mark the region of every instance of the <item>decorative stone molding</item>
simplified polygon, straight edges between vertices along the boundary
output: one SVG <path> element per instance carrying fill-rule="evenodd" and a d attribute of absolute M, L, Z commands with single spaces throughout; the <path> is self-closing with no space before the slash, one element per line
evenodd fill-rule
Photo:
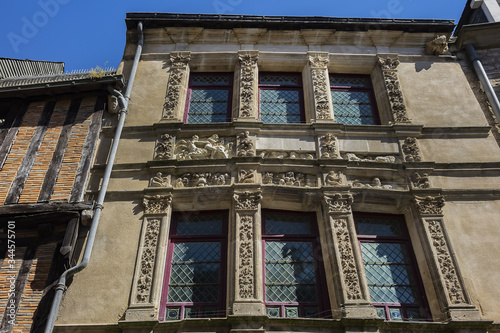
<path fill-rule="evenodd" d="M 311 175 L 302 173 L 297 173 L 290 171 L 288 172 L 282 172 L 275 174 L 271 172 L 264 172 L 262 175 L 262 184 L 271 184 L 285 186 L 289 186 L 310 187 L 315 185 L 310 180 L 315 176 Z"/>
<path fill-rule="evenodd" d="M 257 210 L 262 198 L 261 192 L 259 191 L 254 192 L 246 191 L 244 192 L 238 192 L 234 193 L 233 198 L 235 201 L 235 209 L 238 210 Z"/>
<path fill-rule="evenodd" d="M 256 181 L 256 175 L 255 170 L 252 169 L 246 170 L 243 169 L 238 172 L 238 183 L 255 183 Z"/>
<path fill-rule="evenodd" d="M 288 159 L 315 159 L 315 153 L 313 152 L 302 153 L 298 153 L 294 151 L 285 151 L 277 150 L 275 151 L 259 151 L 258 154 L 261 158 L 267 158 Z"/>
<path fill-rule="evenodd" d="M 243 51 L 239 53 L 240 69 L 240 89 L 239 100 L 240 109 L 239 118 L 256 118 L 256 112 L 255 108 L 256 102 L 256 92 L 255 88 L 256 84 L 256 76 L 258 56 L 258 51 Z"/>
<path fill-rule="evenodd" d="M 421 215 L 442 215 L 442 208 L 445 204 L 444 198 L 441 196 L 434 197 L 429 196 L 425 197 L 415 197 L 414 200 L 416 206 L 418 210 Z"/>
<path fill-rule="evenodd" d="M 337 139 L 334 135 L 330 134 L 327 134 L 320 137 L 319 138 L 319 146 L 320 158 L 331 159 L 338 159 L 340 158 L 338 150 L 338 144 Z"/>
<path fill-rule="evenodd" d="M 237 136 L 237 156 L 244 157 L 252 157 L 256 155 L 254 145 L 252 138 L 250 138 L 248 130 L 243 133 L 239 133 Z"/>
<path fill-rule="evenodd" d="M 407 137 L 403 144 L 402 145 L 402 149 L 405 161 L 408 162 L 420 162 L 422 159 L 420 155 L 420 151 L 418 146 L 417 143 L 417 139 L 414 137 Z"/>
<path fill-rule="evenodd" d="M 157 142 L 155 148 L 155 155 L 154 159 L 157 160 L 163 160 L 170 159 L 173 157 L 174 147 L 175 137 L 168 134 L 163 134 Z"/>
<path fill-rule="evenodd" d="M 160 172 L 159 171 L 156 175 L 151 178 L 150 182 L 150 186 L 153 187 L 170 187 L 170 183 L 169 178 L 168 176 L 162 176 L 164 175 Z"/>
<path fill-rule="evenodd" d="M 351 194 L 335 194 L 333 195 L 328 195 L 324 196 L 324 200 L 328 209 L 328 214 L 335 213 L 351 213 L 351 206 L 353 202 L 353 198 Z"/>
<path fill-rule="evenodd" d="M 184 88 L 182 82 L 186 80 L 188 64 L 191 59 L 191 52 L 186 51 L 184 52 L 174 52 L 170 53 L 170 72 L 165 100 L 163 108 L 163 118 L 168 120 L 175 119 L 179 106 L 181 98 L 182 100 L 181 93 Z"/>
<path fill-rule="evenodd" d="M 313 88 L 314 107 L 316 115 L 316 119 L 322 120 L 331 119 L 330 104 L 329 98 L 330 90 L 328 83 L 328 71 L 327 66 L 329 62 L 328 53 L 309 53 L 309 62 L 311 69 L 312 84 Z"/>
<path fill-rule="evenodd" d="M 332 219 L 333 228 L 334 230 L 335 242 L 340 260 L 341 273 L 343 276 L 342 280 L 345 285 L 344 294 L 347 300 L 358 300 L 363 299 L 363 297 L 353 249 L 351 237 L 350 237 L 347 225 L 347 219 Z"/>
<path fill-rule="evenodd" d="M 198 135 L 194 135 L 191 139 L 186 139 L 180 140 L 176 143 L 174 153 L 177 160 L 215 159 L 226 159 L 231 157 L 232 152 L 233 142 L 228 142 L 223 138 L 219 138 L 218 134 L 214 134 L 207 138 L 202 138 L 200 139 Z"/>
<path fill-rule="evenodd" d="M 176 179 L 173 183 L 175 188 L 195 187 L 216 186 L 228 185 L 230 177 L 228 173 L 216 173 L 212 174 L 211 172 L 200 172 L 198 173 L 186 173 Z"/>
<path fill-rule="evenodd" d="M 445 237 L 442 226 L 442 220 L 424 220 L 425 226 L 431 240 L 431 244 L 432 250 L 437 259 L 438 264 L 441 277 L 443 279 L 449 301 L 452 305 L 463 304 L 467 304 L 464 290 L 458 276 L 455 264 L 451 256 L 450 250 Z"/>
<path fill-rule="evenodd" d="M 396 157 L 394 156 L 383 156 L 365 157 L 361 158 L 356 155 L 357 154 L 351 153 L 346 153 L 346 157 L 348 161 L 361 162 L 372 162 L 391 163 L 395 163 L 396 161 Z"/>
<path fill-rule="evenodd" d="M 442 55 L 448 51 L 448 45 L 447 38 L 444 34 L 440 36 L 436 36 L 434 40 L 428 42 L 427 41 L 425 50 L 427 54 L 432 55 Z"/>
<path fill-rule="evenodd" d="M 397 68 L 400 62 L 398 58 L 391 58 L 389 57 L 384 59 L 379 57 L 379 63 L 381 67 L 389 99 L 391 110 L 393 115 L 394 123 L 410 123 L 410 120 L 407 115 L 406 106 L 404 100 L 403 95 L 397 73 Z"/>
<path fill-rule="evenodd" d="M 241 298 L 254 298 L 254 258 L 253 233 L 254 215 L 240 215 L 239 232 L 238 231 L 239 238 L 239 262 L 238 267 L 239 269 L 238 274 L 239 296 Z"/>
<path fill-rule="evenodd" d="M 378 177 L 374 177 L 371 183 L 364 183 L 357 179 L 350 182 L 350 185 L 355 188 L 370 188 L 381 189 L 392 190 L 394 186 L 390 185 L 382 185 L 381 181 Z"/>
<path fill-rule="evenodd" d="M 156 256 L 159 232 L 160 232 L 160 219 L 146 219 L 146 226 L 142 250 L 139 276 L 137 281 L 136 296 L 136 303 L 149 303 L 151 293 Z"/>
<path fill-rule="evenodd" d="M 325 176 L 325 181 L 324 179 L 325 186 L 342 186 L 344 182 L 343 177 L 343 173 L 340 171 L 337 172 L 332 170 L 326 175 Z"/>
<path fill-rule="evenodd" d="M 143 204 L 145 208 L 145 214 L 167 214 L 170 205 L 172 200 L 172 195 L 145 195 L 143 200 Z"/>
<path fill-rule="evenodd" d="M 415 188 L 419 188 L 423 189 L 430 188 L 430 183 L 429 176 L 426 172 L 421 175 L 417 172 L 415 172 L 410 178 L 411 185 Z"/>

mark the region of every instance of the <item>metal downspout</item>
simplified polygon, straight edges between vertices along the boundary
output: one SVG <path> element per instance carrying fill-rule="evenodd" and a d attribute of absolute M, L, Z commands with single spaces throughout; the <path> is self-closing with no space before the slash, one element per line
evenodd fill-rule
<path fill-rule="evenodd" d="M 498 122 L 500 122 L 500 104 L 497 96 L 495 92 L 479 58 L 478 57 L 476 52 L 472 44 L 466 44 L 466 50 L 468 55 L 472 63 L 476 73 L 478 77 L 487 96 L 489 102 L 493 110 Z"/>
<path fill-rule="evenodd" d="M 113 142 L 108 159 L 97 201 L 94 207 L 94 214 L 88 236 L 82 260 L 79 264 L 65 271 L 61 276 L 55 290 L 55 294 L 48 318 L 46 327 L 44 333 L 52 333 L 63 294 L 66 289 L 66 282 L 68 278 L 85 268 L 89 262 L 102 209 L 103 209 L 103 204 L 112 170 L 127 111 L 129 98 L 135 77 L 143 46 L 143 24 L 141 20 L 137 25 L 138 39 L 137 47 L 127 87 L 124 96 L 121 93 L 109 86 L 108 91 L 112 94 L 118 97 L 118 101 L 120 106 L 120 114 Z"/>

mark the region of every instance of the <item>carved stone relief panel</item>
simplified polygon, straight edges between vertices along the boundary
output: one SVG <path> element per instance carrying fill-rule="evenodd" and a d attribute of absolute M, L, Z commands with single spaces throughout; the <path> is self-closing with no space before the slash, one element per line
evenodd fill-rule
<path fill-rule="evenodd" d="M 317 155 L 313 152 L 299 152 L 301 153 L 294 151 L 272 150 L 263 150 L 258 152 L 258 156 L 265 158 L 288 159 L 315 159 Z"/>
<path fill-rule="evenodd" d="M 399 64 L 399 59 L 389 57 L 384 59 L 379 57 L 379 61 L 384 79 L 389 100 L 392 114 L 393 115 L 394 123 L 410 123 L 410 120 L 407 115 L 406 105 L 405 104 L 397 72 L 397 68 Z"/>
<path fill-rule="evenodd" d="M 398 187 L 388 183 L 384 184 L 382 182 L 377 176 L 370 181 L 355 179 L 351 181 L 349 181 L 349 184 L 354 188 L 371 188 L 378 189 L 393 190 L 400 189 L 398 190 L 402 190 L 405 188 Z"/>
<path fill-rule="evenodd" d="M 335 171 L 331 170 L 328 174 L 324 175 L 324 185 L 327 186 L 341 186 L 346 185 L 344 180 L 344 176 L 345 177 L 341 171 Z"/>
<path fill-rule="evenodd" d="M 235 210 L 257 210 L 262 198 L 261 191 L 244 191 L 242 192 L 234 192 L 233 198 L 235 201 Z"/>
<path fill-rule="evenodd" d="M 158 172 L 151 178 L 150 182 L 150 186 L 153 187 L 170 187 L 170 180 L 168 174 L 166 177 L 162 172 Z"/>
<path fill-rule="evenodd" d="M 311 69 L 312 84 L 316 119 L 323 120 L 328 119 L 332 119 L 329 99 L 330 89 L 328 85 L 328 71 L 327 66 L 329 62 L 328 53 L 309 53 L 309 62 Z"/>
<path fill-rule="evenodd" d="M 427 173 L 421 173 L 415 172 L 414 174 L 410 176 L 410 181 L 413 188 L 419 188 L 423 189 L 430 188 L 430 183 L 429 174 Z"/>
<path fill-rule="evenodd" d="M 432 197 L 431 195 L 426 197 L 415 197 L 414 201 L 416 206 L 418 210 L 421 215 L 443 215 L 442 208 L 445 205 L 444 198 L 441 196 Z"/>
<path fill-rule="evenodd" d="M 395 163 L 397 159 L 395 156 L 388 155 L 386 156 L 368 156 L 360 157 L 353 153 L 346 153 L 345 157 L 348 161 L 361 162 L 370 162 L 391 163 Z"/>
<path fill-rule="evenodd" d="M 143 200 L 143 204 L 145 208 L 145 214 L 167 214 L 170 205 L 172 200 L 172 195 L 145 195 Z"/>
<path fill-rule="evenodd" d="M 413 137 L 407 137 L 402 145 L 402 151 L 406 162 L 421 162 L 422 158 L 421 157 L 419 148 L 417 143 L 417 139 Z"/>
<path fill-rule="evenodd" d="M 173 158 L 174 147 L 175 137 L 168 134 L 163 134 L 157 142 L 155 148 L 154 160 L 164 160 Z"/>
<path fill-rule="evenodd" d="M 174 155 L 177 160 L 215 159 L 226 159 L 232 157 L 233 143 L 232 141 L 225 138 L 220 138 L 216 133 L 211 136 L 206 138 L 201 138 L 197 135 L 193 135 L 192 138 L 179 140 L 175 145 Z"/>
<path fill-rule="evenodd" d="M 137 282 L 136 293 L 136 303 L 149 303 L 151 293 L 156 256 L 157 250 L 158 238 L 160 230 L 160 219 L 157 218 L 153 219 L 146 219 L 146 226 L 140 262 L 139 275 Z"/>
<path fill-rule="evenodd" d="M 182 99 L 182 91 L 186 89 L 184 86 L 187 81 L 187 72 L 188 64 L 191 58 L 191 52 L 185 51 L 187 52 L 172 52 L 170 55 L 170 72 L 165 100 L 163 108 L 163 119 L 170 120 L 175 119 L 178 113 L 179 106 Z"/>
<path fill-rule="evenodd" d="M 224 173 L 220 172 L 216 173 L 208 172 L 198 172 L 194 173 L 186 173 L 176 178 L 173 182 L 173 186 L 176 188 L 194 187 L 215 186 L 229 185 L 230 181 L 230 177 L 228 173 Z"/>
<path fill-rule="evenodd" d="M 262 184 L 269 184 L 285 186 L 311 187 L 316 185 L 315 176 L 310 174 L 306 174 L 298 172 L 289 171 L 287 172 L 280 172 L 276 173 L 270 172 L 262 172 Z"/>
<path fill-rule="evenodd" d="M 244 298 L 254 298 L 254 244 L 253 246 L 254 238 L 253 232 L 254 216 L 253 215 L 240 215 L 238 235 L 239 237 L 239 250 L 238 275 L 239 297 Z"/>
<path fill-rule="evenodd" d="M 338 252 L 338 256 L 340 260 L 339 264 L 341 269 L 342 279 L 344 286 L 343 290 L 346 300 L 358 300 L 363 299 L 359 276 L 357 269 L 354 253 L 352 246 L 352 242 L 347 225 L 347 219 L 330 217 L 333 228 L 335 243 Z"/>
<path fill-rule="evenodd" d="M 444 232 L 443 233 L 442 221 L 437 219 L 436 220 L 432 219 L 429 220 L 425 219 L 424 221 L 426 229 L 430 238 L 430 243 L 438 265 L 440 274 L 444 284 L 447 294 L 450 303 L 454 305 L 467 303 L 465 294 L 456 269 L 456 266 L 452 258 L 450 251 Z"/>
<path fill-rule="evenodd" d="M 245 133 L 239 133 L 237 136 L 237 156 L 246 157 L 252 157 L 256 155 L 255 149 L 254 146 L 254 142 L 250 136 L 248 131 L 243 132 Z"/>
<path fill-rule="evenodd" d="M 324 196 L 324 200 L 328 209 L 328 214 L 335 213 L 351 213 L 351 207 L 353 200 L 352 194 L 340 194 L 336 193 L 338 194 Z"/>
<path fill-rule="evenodd" d="M 251 169 L 241 169 L 240 171 L 239 169 L 237 180 L 238 183 L 255 183 L 256 181 L 256 174 L 255 170 Z"/>
<path fill-rule="evenodd" d="M 243 51 L 239 52 L 240 70 L 240 92 L 239 101 L 240 109 L 239 118 L 257 118 L 256 103 L 257 105 L 256 96 L 257 95 L 256 88 L 256 78 L 258 55 L 258 51 Z"/>
<path fill-rule="evenodd" d="M 320 158 L 331 159 L 339 159 L 340 157 L 338 149 L 338 142 L 337 138 L 333 135 L 331 134 L 327 134 L 320 137 L 319 138 L 319 146 Z"/>

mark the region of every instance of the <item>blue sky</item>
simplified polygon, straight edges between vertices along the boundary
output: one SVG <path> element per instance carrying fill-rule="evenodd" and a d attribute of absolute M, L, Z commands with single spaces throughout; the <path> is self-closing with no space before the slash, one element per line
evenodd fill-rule
<path fill-rule="evenodd" d="M 152 12 L 232 14 L 311 16 L 389 18 L 450 19 L 458 21 L 467 0 L 310 0 L 304 1 L 280 0 L 157 0 L 2 0 L 2 9 L 0 13 L 0 57 L 38 60 L 59 61 L 65 62 L 67 71 L 108 66 L 117 67 L 123 53 L 126 30 L 124 20 L 127 12 Z"/>

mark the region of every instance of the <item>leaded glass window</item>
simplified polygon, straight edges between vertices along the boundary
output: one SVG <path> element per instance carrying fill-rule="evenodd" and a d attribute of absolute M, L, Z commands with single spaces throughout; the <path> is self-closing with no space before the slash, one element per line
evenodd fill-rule
<path fill-rule="evenodd" d="M 224 122 L 228 121 L 231 106 L 232 92 L 232 75 L 225 73 L 191 73 L 188 94 L 188 99 L 186 109 L 185 122 L 195 124 L 203 123 Z"/>
<path fill-rule="evenodd" d="M 379 318 L 396 321 L 407 320 L 423 320 L 428 317 L 425 300 L 422 291 L 422 284 L 416 267 L 409 237 L 403 219 L 397 216 L 381 215 L 370 215 L 356 214 L 355 221 L 371 300 L 377 310 Z"/>
<path fill-rule="evenodd" d="M 366 76 L 340 75 L 330 74 L 330 80 L 334 117 L 338 123 L 349 125 L 374 125 L 379 123 L 376 111 L 375 102 L 370 77 Z"/>
<path fill-rule="evenodd" d="M 216 317 L 225 315 L 224 306 L 224 287 L 226 216 L 225 212 L 185 212 L 181 213 L 174 213 L 172 218 L 170 242 L 167 256 L 168 258 L 164 288 L 162 299 L 163 319 L 168 320 L 179 320 L 188 318 Z"/>
<path fill-rule="evenodd" d="M 314 216 L 310 214 L 270 210 L 263 210 L 263 232 L 264 248 L 265 292 L 266 314 L 270 317 L 329 317 L 329 311 L 324 309 L 324 296 L 326 292 L 323 285 L 322 272 L 318 256 L 320 252 L 319 246 L 316 242 L 316 229 Z"/>
<path fill-rule="evenodd" d="M 290 73 L 262 73 L 259 78 L 259 102 L 260 118 L 263 123 L 299 123 L 304 121 L 302 85 L 300 74 Z"/>

